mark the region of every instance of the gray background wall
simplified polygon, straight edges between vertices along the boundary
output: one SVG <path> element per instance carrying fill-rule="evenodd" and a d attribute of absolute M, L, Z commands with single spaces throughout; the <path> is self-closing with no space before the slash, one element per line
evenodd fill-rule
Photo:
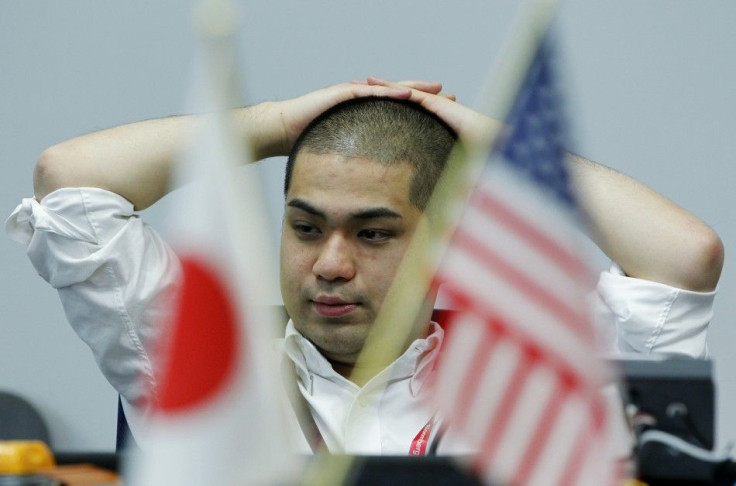
<path fill-rule="evenodd" d="M 568 0 L 559 12 L 558 29 L 578 152 L 634 176 L 701 217 L 721 234 L 728 252 L 736 239 L 733 155 L 736 151 L 736 95 L 736 3 L 727 0 L 702 2 L 686 0 Z M 0 213 L 9 214 L 21 198 L 32 195 L 31 176 L 36 157 L 47 146 L 70 137 L 114 125 L 182 112 L 187 92 L 194 38 L 189 22 L 191 2 L 178 0 L 70 0 L 63 2 L 32 0 L 0 0 Z M 441 80 L 460 100 L 472 105 L 519 5 L 516 1 L 299 1 L 243 1 L 242 64 L 246 102 L 286 98 L 333 83 L 374 74 L 394 79 L 421 78 Z M 39 407 L 50 423 L 55 447 L 65 450 L 108 450 L 114 447 L 116 396 L 96 368 L 89 350 L 77 339 L 66 322 L 55 292 L 36 275 L 20 246 L 0 236 L 0 388 L 18 391 Z M 733 317 L 736 313 L 736 269 L 727 261 L 710 336 L 710 347 L 715 360 L 718 391 L 718 443 L 736 439 L 736 423 L 731 404 L 736 402 L 736 361 Z M 277 223 L 280 214 L 280 179 L 284 161 L 274 160 L 264 165 Z M 170 198 L 144 215 L 152 224 L 161 226 Z"/>

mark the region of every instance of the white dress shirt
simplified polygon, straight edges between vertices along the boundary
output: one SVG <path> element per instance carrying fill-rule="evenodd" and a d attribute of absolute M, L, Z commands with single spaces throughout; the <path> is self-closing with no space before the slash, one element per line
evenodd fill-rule
<path fill-rule="evenodd" d="M 132 204 L 119 195 L 97 188 L 64 188 L 51 193 L 40 202 L 25 198 L 5 223 L 9 235 L 26 246 L 29 257 L 38 273 L 58 290 L 67 318 L 78 335 L 89 345 L 103 374 L 121 395 L 135 437 L 140 427 L 134 411 L 145 410 L 148 390 L 156 391 L 150 347 L 156 337 L 159 319 L 177 285 L 181 270 L 178 259 L 159 234 L 135 215 Z M 434 324 L 430 337 L 414 342 L 397 361 L 361 388 L 337 374 L 315 347 L 288 325 L 282 349 L 296 367 L 302 393 L 330 450 L 337 453 L 378 454 L 408 454 L 412 441 L 433 416 L 426 385 L 442 340 L 442 330 Z M 610 346 L 619 352 L 645 354 L 668 353 L 699 357 L 707 356 L 706 333 L 716 292 L 692 292 L 653 282 L 626 277 L 616 266 L 602 273 L 592 301 L 597 327 L 611 332 Z M 450 438 L 444 439 L 438 452 L 464 452 L 462 444 Z"/>

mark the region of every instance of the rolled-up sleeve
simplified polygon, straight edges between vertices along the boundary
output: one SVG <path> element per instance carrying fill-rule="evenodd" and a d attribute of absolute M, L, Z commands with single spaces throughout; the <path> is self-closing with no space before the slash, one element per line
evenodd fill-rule
<path fill-rule="evenodd" d="M 143 405 L 156 388 L 150 349 L 161 326 L 163 316 L 177 287 L 181 273 L 179 261 L 171 249 L 158 234 L 135 214 L 131 203 L 118 195 L 101 189 L 89 188 L 64 188 L 49 194 L 40 203 L 33 199 L 24 199 L 6 222 L 6 230 L 11 237 L 26 246 L 28 255 L 37 272 L 58 291 L 68 320 L 81 339 L 89 345 L 100 368 L 107 379 L 128 402 Z"/>
<path fill-rule="evenodd" d="M 707 328 L 713 316 L 713 304 L 716 292 L 694 292 L 655 282 L 628 277 L 616 265 L 601 274 L 594 299 L 594 311 L 597 327 L 612 332 L 611 348 L 620 353 L 635 353 L 644 355 L 661 354 L 706 358 L 708 354 L 707 341 Z"/>

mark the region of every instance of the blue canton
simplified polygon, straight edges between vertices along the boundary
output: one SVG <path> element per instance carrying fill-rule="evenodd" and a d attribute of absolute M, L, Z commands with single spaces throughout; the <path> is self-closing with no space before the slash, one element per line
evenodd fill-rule
<path fill-rule="evenodd" d="M 537 53 L 509 118 L 510 130 L 500 149 L 504 161 L 509 164 L 523 175 L 539 184 L 540 188 L 554 196 L 566 206 L 575 206 L 575 199 L 570 188 L 568 175 L 563 163 L 565 154 L 565 129 L 560 97 L 556 88 L 549 48 L 544 41 Z"/>

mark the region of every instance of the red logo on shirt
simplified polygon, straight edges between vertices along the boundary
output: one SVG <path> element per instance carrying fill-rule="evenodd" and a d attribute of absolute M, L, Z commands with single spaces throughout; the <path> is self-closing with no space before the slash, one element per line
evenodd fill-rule
<path fill-rule="evenodd" d="M 430 420 L 418 433 L 412 441 L 410 448 L 409 454 L 415 456 L 422 456 L 426 455 L 426 451 L 428 442 L 428 438 L 431 432 L 433 421 L 431 418 Z"/>

